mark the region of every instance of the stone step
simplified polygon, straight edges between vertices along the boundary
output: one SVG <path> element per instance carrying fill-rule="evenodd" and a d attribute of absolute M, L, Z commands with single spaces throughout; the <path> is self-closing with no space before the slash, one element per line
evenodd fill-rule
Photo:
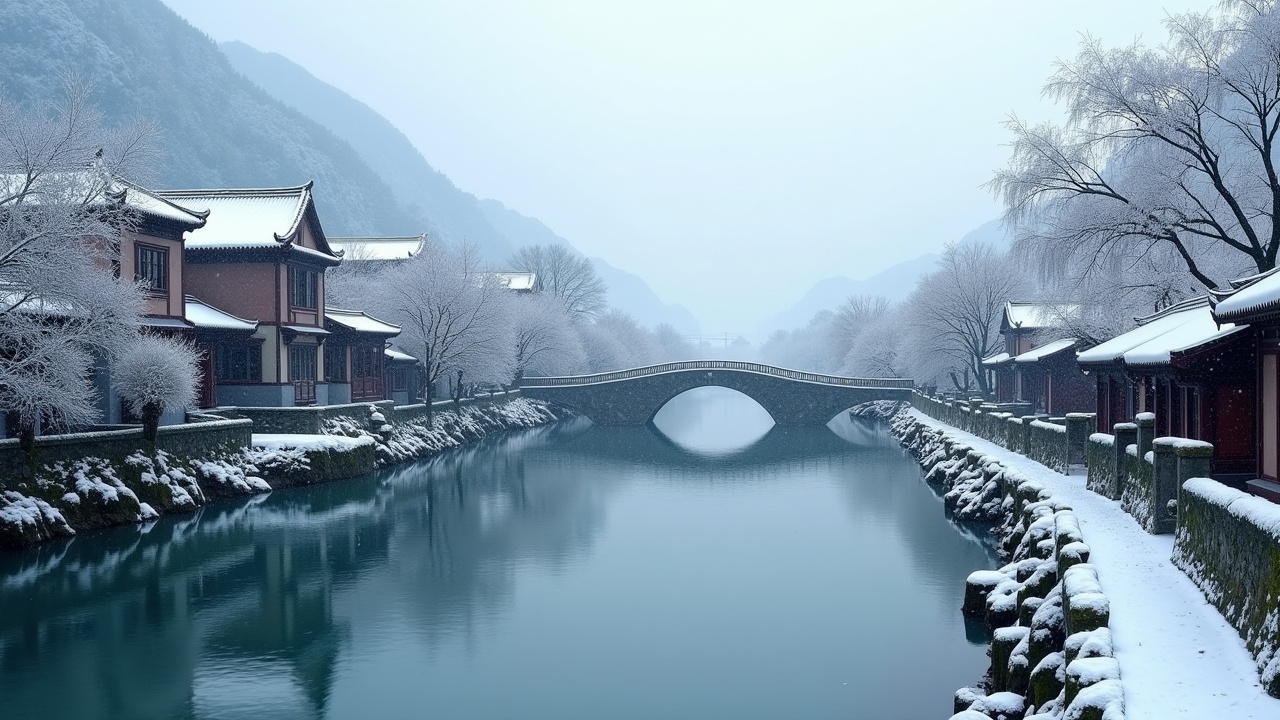
<path fill-rule="evenodd" d="M 1263 479 L 1253 479 L 1246 482 L 1246 491 L 1253 495 L 1266 499 L 1274 503 L 1280 503 L 1280 483 Z"/>

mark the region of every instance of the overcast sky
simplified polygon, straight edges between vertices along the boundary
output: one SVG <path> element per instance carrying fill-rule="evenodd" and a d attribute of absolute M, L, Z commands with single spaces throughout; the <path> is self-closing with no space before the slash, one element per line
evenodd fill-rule
<path fill-rule="evenodd" d="M 164 0 L 217 41 L 236 40 L 286 56 L 390 118 L 458 187 L 540 219 L 585 252 L 641 275 L 666 300 L 688 306 L 708 332 L 749 332 L 759 320 L 789 306 L 818 280 L 838 274 L 860 279 L 956 239 L 1001 211 L 983 185 L 1006 158 L 1004 120 L 1011 111 L 1034 121 L 1060 114 L 1039 92 L 1056 59 L 1071 57 L 1086 30 L 1111 44 L 1163 41 L 1165 13 L 1209 8 L 1207 0 L 1081 0 L 1053 3 L 1030 0 L 761 1 L 743 0 L 547 1 L 300 0 Z"/>

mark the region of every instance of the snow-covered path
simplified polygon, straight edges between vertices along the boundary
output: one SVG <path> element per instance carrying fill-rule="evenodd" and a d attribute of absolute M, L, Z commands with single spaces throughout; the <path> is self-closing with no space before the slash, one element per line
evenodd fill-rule
<path fill-rule="evenodd" d="M 1129 720 L 1164 720 L 1172 717 L 1193 720 L 1280 720 L 1280 701 L 1265 694 L 1258 680 L 1257 669 L 1238 634 L 1208 602 L 1189 578 L 1171 563 L 1173 536 L 1150 536 L 1116 502 L 1086 490 L 1083 475 L 1064 476 L 1036 462 L 911 409 L 914 416 L 927 425 L 949 431 L 957 439 L 1044 484 L 1060 500 L 1071 505 L 1076 512 L 1100 580 L 1111 605 L 1111 628 L 1126 695 L 1126 714 Z"/>

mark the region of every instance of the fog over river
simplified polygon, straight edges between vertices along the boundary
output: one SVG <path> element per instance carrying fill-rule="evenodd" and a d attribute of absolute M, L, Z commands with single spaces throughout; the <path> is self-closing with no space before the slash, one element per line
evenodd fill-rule
<path fill-rule="evenodd" d="M 602 428 L 581 420 L 495 438 L 471 448 L 359 480 L 285 491 L 161 520 L 143 530 L 124 528 L 0 556 L 0 704 L 5 718 L 637 718 L 877 718 L 885 720 L 947 717 L 955 688 L 978 681 L 987 663 L 982 637 L 968 637 L 960 609 L 965 575 L 993 563 L 989 548 L 945 518 L 940 500 L 884 429 L 841 416 L 825 429 L 776 429 L 758 404 L 731 391 L 705 387 L 680 396 L 661 411 L 652 428 Z"/>

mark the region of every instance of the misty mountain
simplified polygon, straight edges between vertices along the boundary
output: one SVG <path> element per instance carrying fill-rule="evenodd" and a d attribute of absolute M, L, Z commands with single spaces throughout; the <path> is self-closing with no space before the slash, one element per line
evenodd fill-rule
<path fill-rule="evenodd" d="M 6 0 L 0 30 L 0 86 L 20 102 L 54 98 L 61 93 L 60 78 L 73 74 L 93 84 L 93 100 L 112 124 L 140 117 L 154 121 L 160 129 L 159 160 L 153 177 L 138 180 L 162 187 L 218 187 L 296 185 L 314 179 L 316 199 L 328 231 L 334 234 L 396 234 L 421 232 L 423 219 L 401 205 L 352 147 L 315 122 L 271 96 L 235 71 L 214 42 L 157 0 Z"/>
<path fill-rule="evenodd" d="M 640 277 L 612 265 L 600 258 L 589 258 L 608 289 L 608 302 L 611 306 L 628 313 L 645 325 L 652 327 L 664 323 L 670 324 L 683 334 L 696 335 L 700 333 L 699 324 L 692 314 L 682 306 L 664 303 Z M 480 206 L 491 224 L 519 247 L 534 245 L 563 245 L 577 251 L 569 242 L 538 220 L 521 214 L 494 200 L 480 201 Z"/>
<path fill-rule="evenodd" d="M 480 199 L 456 187 L 445 175 L 434 169 L 405 135 L 376 111 L 335 87 L 316 78 L 304 68 L 278 54 L 261 52 L 239 41 L 220 45 L 233 67 L 281 101 L 303 113 L 349 143 L 392 190 L 403 205 L 424 212 L 430 223 L 425 228 L 430 235 L 449 241 L 476 241 L 492 261 L 502 264 L 516 248 L 533 245 L 572 245 L 540 221 L 516 212 L 495 199 Z M 652 326 L 665 322 L 688 334 L 698 333 L 698 323 L 684 307 L 665 304 L 641 278 L 593 257 L 596 268 L 609 288 L 609 304 L 636 317 L 642 324 Z"/>
<path fill-rule="evenodd" d="M 893 266 L 864 280 L 854 280 L 844 276 L 836 276 L 819 281 L 802 297 L 786 310 L 760 324 L 758 332 L 762 339 L 779 330 L 788 330 L 804 326 L 818 313 L 824 310 L 835 310 L 849 295 L 880 295 L 894 301 L 904 300 L 914 288 L 920 276 L 933 270 L 940 255 L 929 253 Z"/>
<path fill-rule="evenodd" d="M 775 331 L 792 329 L 804 326 L 818 313 L 824 310 L 834 310 L 850 295 L 879 295 L 894 301 L 905 300 L 914 289 L 921 276 L 934 270 L 940 253 L 927 253 L 916 258 L 894 265 L 879 273 L 863 280 L 854 280 L 844 276 L 836 276 L 819 281 L 802 297 L 786 310 L 760 324 L 758 328 L 759 337 L 766 338 Z M 1010 239 L 999 218 L 983 224 L 960 237 L 959 244 L 987 243 L 1001 250 L 1008 250 Z"/>
<path fill-rule="evenodd" d="M 274 97 L 320 124 L 351 145 L 385 182 L 400 203 L 424 216 L 426 225 L 416 230 L 449 242 L 469 241 L 478 244 L 492 261 L 499 262 L 511 254 L 512 242 L 490 224 L 476 197 L 457 188 L 448 177 L 433 168 L 406 136 L 378 112 L 335 87 L 316 78 L 304 68 L 279 54 L 263 52 L 243 43 L 234 41 L 219 46 L 234 68 Z"/>

